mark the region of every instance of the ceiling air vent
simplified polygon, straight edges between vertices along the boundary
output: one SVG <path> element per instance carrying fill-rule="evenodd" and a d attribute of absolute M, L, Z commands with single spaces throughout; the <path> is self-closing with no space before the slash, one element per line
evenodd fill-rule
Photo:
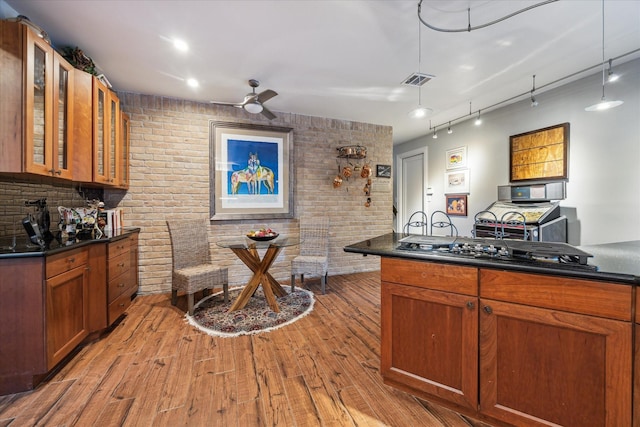
<path fill-rule="evenodd" d="M 423 85 L 430 80 L 436 76 L 422 73 L 413 73 L 405 79 L 402 83 L 403 85 L 414 86 L 418 87 Z"/>

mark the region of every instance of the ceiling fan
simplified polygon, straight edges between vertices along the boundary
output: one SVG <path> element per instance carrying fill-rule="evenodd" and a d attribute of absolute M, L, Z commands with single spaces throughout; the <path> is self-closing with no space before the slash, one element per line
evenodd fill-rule
<path fill-rule="evenodd" d="M 212 102 L 210 103 L 221 105 L 230 105 L 238 108 L 242 108 L 248 112 L 254 114 L 261 113 L 270 120 L 275 118 L 277 116 L 266 108 L 263 104 L 270 99 L 278 95 L 275 91 L 268 89 L 258 94 L 255 89 L 260 85 L 260 81 L 251 78 L 248 82 L 252 88 L 252 92 L 246 94 L 243 101 L 239 103 Z"/>

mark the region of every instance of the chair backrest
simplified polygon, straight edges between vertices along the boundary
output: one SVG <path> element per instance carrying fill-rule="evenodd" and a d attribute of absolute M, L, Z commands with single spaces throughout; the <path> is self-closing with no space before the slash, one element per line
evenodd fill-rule
<path fill-rule="evenodd" d="M 427 214 L 423 211 L 416 211 L 410 216 L 408 221 L 403 227 L 403 234 L 411 234 L 412 228 L 416 228 L 420 230 L 420 234 L 426 234 L 428 224 L 428 219 Z"/>
<path fill-rule="evenodd" d="M 454 237 L 458 237 L 458 231 L 448 214 L 443 211 L 437 210 L 431 214 L 430 223 L 430 235 L 433 235 L 433 229 L 436 228 L 442 229 L 449 228 L 450 230 L 450 236 Z"/>
<path fill-rule="evenodd" d="M 317 216 L 319 217 L 301 218 L 300 223 L 300 237 L 302 241 L 300 245 L 300 255 L 313 256 L 328 256 L 329 246 L 329 230 L 330 222 L 328 217 L 324 216 Z"/>
<path fill-rule="evenodd" d="M 209 240 L 208 236 L 209 226 L 208 220 L 180 220 L 179 219 L 167 221 L 171 241 L 173 265 L 174 270 L 198 265 L 211 263 Z"/>
<path fill-rule="evenodd" d="M 477 226 L 489 227 L 493 226 L 493 231 L 489 231 L 487 234 L 499 240 L 502 236 L 501 231 L 498 230 L 498 225 L 499 225 L 497 217 L 492 211 L 484 210 L 477 213 L 474 217 L 474 224 L 473 237 L 478 237 L 476 232 L 477 230 Z"/>
<path fill-rule="evenodd" d="M 509 233 L 505 231 L 505 225 L 512 227 L 522 227 L 523 231 L 523 240 L 528 240 L 529 234 L 526 227 L 526 218 L 521 212 L 513 211 L 509 211 L 502 215 L 500 222 L 501 222 L 501 238 L 509 237 Z"/>

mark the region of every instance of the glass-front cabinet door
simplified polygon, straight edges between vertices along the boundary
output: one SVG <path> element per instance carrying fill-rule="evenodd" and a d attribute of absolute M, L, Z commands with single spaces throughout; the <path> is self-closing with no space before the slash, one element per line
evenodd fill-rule
<path fill-rule="evenodd" d="M 53 117 L 52 148 L 53 148 L 52 165 L 53 174 L 62 178 L 72 179 L 73 149 L 73 87 L 73 79 L 74 75 L 72 66 L 69 64 L 56 53 L 54 53 L 53 106 L 52 113 Z"/>
<path fill-rule="evenodd" d="M 52 148 L 50 143 L 51 139 L 51 114 L 52 80 L 53 76 L 51 47 L 42 39 L 27 30 L 26 35 L 26 60 L 25 121 L 25 171 L 33 173 L 47 175 L 52 175 Z"/>
<path fill-rule="evenodd" d="M 119 187 L 126 189 L 129 187 L 129 163 L 130 149 L 129 136 L 130 126 L 129 115 L 125 113 L 121 113 L 121 130 L 120 157 L 120 183 Z"/>
<path fill-rule="evenodd" d="M 109 167 L 108 169 L 109 183 L 113 185 L 120 185 L 120 173 L 118 165 L 120 154 L 119 146 L 120 136 L 120 108 L 119 101 L 113 92 L 109 91 L 109 138 L 108 142 L 109 156 Z"/>
<path fill-rule="evenodd" d="M 94 182 L 105 183 L 109 183 L 108 166 L 108 153 L 107 142 L 109 137 L 107 132 L 109 120 L 108 117 L 107 96 L 108 90 L 105 85 L 94 77 L 93 82 L 93 152 L 93 160 L 94 164 L 93 179 Z"/>

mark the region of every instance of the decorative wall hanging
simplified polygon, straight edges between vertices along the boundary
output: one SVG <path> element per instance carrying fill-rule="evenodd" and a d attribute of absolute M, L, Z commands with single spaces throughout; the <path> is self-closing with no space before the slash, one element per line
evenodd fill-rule
<path fill-rule="evenodd" d="M 446 194 L 465 193 L 469 193 L 469 169 L 462 169 L 449 172 L 445 172 L 444 193 Z"/>
<path fill-rule="evenodd" d="M 557 125 L 516 135 L 510 136 L 510 182 L 541 180 L 551 180 L 568 179 L 569 122 Z"/>
<path fill-rule="evenodd" d="M 212 220 L 220 220 L 278 218 L 292 218 L 294 214 L 293 173 L 293 148 L 292 129 L 288 128 L 210 121 L 210 186 L 211 190 L 210 215 Z"/>
<path fill-rule="evenodd" d="M 467 195 L 456 194 L 458 195 L 446 195 L 446 213 L 451 216 L 467 216 Z"/>
<path fill-rule="evenodd" d="M 463 146 L 446 151 L 446 169 L 449 170 L 454 169 L 463 168 L 467 166 L 467 147 Z"/>

